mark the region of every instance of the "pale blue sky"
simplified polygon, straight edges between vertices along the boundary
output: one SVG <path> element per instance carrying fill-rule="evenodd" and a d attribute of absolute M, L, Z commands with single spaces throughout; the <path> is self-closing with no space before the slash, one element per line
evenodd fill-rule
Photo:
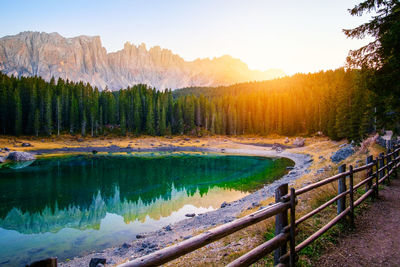
<path fill-rule="evenodd" d="M 116 0 L 108 1 L 100 0 L 40 1 L 2 0 L 1 4 L 2 14 L 0 36 L 13 35 L 25 30 L 52 32 L 57 32 L 66 37 L 82 35 L 99 35 L 107 51 L 115 51 L 121 49 L 127 40 L 135 44 L 145 43 L 148 48 L 157 45 L 171 50 L 188 61 L 196 58 L 213 57 L 228 54 L 245 62 L 253 69 L 281 68 L 288 74 L 299 72 L 311 72 L 343 66 L 349 49 L 357 48 L 367 42 L 346 39 L 342 32 L 342 28 L 352 28 L 367 20 L 365 18 L 353 17 L 346 11 L 361 0 L 296 0 L 279 1 L 275 0 L 185 0 L 170 1 L 166 0 L 146 0 L 138 1 Z"/>

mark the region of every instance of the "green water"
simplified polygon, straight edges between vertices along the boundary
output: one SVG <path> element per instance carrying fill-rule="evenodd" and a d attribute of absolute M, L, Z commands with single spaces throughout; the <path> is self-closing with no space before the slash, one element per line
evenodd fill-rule
<path fill-rule="evenodd" d="M 243 197 L 267 183 L 283 175 L 286 171 L 286 167 L 294 163 L 287 159 L 271 159 L 259 157 L 237 156 L 210 154 L 189 154 L 168 154 L 162 155 L 140 154 L 121 156 L 114 155 L 102 156 L 78 156 L 38 160 L 23 169 L 0 169 L 0 265 L 8 266 L 22 265 L 46 257 L 55 256 L 63 260 L 79 255 L 132 241 L 138 233 L 156 230 L 185 218 L 186 213 L 202 213 L 219 208 L 223 201 L 233 201 Z"/>

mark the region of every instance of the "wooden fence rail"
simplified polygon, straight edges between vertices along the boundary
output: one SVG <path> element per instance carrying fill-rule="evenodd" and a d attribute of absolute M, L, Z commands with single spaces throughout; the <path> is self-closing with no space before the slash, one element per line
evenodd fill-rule
<path fill-rule="evenodd" d="M 228 264 L 229 267 L 248 266 L 274 251 L 274 264 L 281 266 L 295 266 L 298 253 L 348 215 L 352 226 L 354 226 L 354 209 L 370 196 L 377 197 L 379 193 L 379 184 L 385 182 L 389 184 L 393 173 L 397 178 L 397 169 L 400 165 L 400 147 L 395 145 L 393 149 L 388 149 L 386 155 L 382 153 L 375 160 L 371 156 L 367 157 L 365 166 L 354 168 L 350 165 L 346 172 L 346 165 L 339 166 L 339 173 L 333 176 L 296 190 L 292 188 L 288 191 L 288 184 L 283 184 L 275 190 L 275 204 L 246 216 L 222 225 L 174 245 L 120 265 L 120 267 L 132 267 L 157 266 L 168 262 L 249 226 L 275 216 L 275 237 L 255 248 Z M 336 196 L 296 220 L 296 205 L 298 196 L 337 181 L 338 185 L 338 191 Z M 295 238 L 298 231 L 297 226 L 334 203 L 337 203 L 337 215 L 324 226 L 296 246 Z M 366 177 L 354 186 L 354 174 L 366 170 Z M 365 192 L 355 201 L 353 193 L 365 184 Z M 345 205 L 349 194 L 348 205 Z"/>

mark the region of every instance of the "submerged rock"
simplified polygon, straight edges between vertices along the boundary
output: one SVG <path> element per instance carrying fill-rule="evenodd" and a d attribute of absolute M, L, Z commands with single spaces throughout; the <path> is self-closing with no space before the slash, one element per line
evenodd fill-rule
<path fill-rule="evenodd" d="M 30 161 L 35 160 L 35 156 L 33 154 L 26 152 L 22 152 L 17 151 L 9 153 L 6 159 L 8 160 L 15 161 Z"/>
<path fill-rule="evenodd" d="M 32 160 L 28 161 L 17 161 L 6 163 L 5 164 L 7 168 L 14 169 L 21 169 L 26 167 L 32 164 L 35 160 Z"/>

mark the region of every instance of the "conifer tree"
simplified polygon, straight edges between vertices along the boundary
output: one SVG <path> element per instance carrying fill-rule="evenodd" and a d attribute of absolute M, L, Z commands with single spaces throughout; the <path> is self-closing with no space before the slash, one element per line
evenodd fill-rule
<path fill-rule="evenodd" d="M 21 101 L 20 97 L 19 88 L 17 87 L 14 92 L 14 101 L 15 111 L 14 109 L 15 117 L 15 124 L 14 134 L 17 136 L 21 135 L 22 131 L 22 110 Z"/>
<path fill-rule="evenodd" d="M 147 98 L 147 102 L 146 109 L 147 107 L 146 123 L 146 127 L 145 127 L 147 135 L 155 135 L 154 118 L 154 109 L 153 105 L 152 94 L 148 94 Z"/>
<path fill-rule="evenodd" d="M 34 133 L 36 137 L 39 136 L 40 126 L 40 118 L 39 109 L 36 109 L 34 113 L 34 124 L 33 122 L 34 128 Z"/>
<path fill-rule="evenodd" d="M 50 136 L 52 133 L 52 110 L 51 93 L 50 88 L 48 85 L 45 90 L 44 109 L 44 128 L 45 134 Z"/>

